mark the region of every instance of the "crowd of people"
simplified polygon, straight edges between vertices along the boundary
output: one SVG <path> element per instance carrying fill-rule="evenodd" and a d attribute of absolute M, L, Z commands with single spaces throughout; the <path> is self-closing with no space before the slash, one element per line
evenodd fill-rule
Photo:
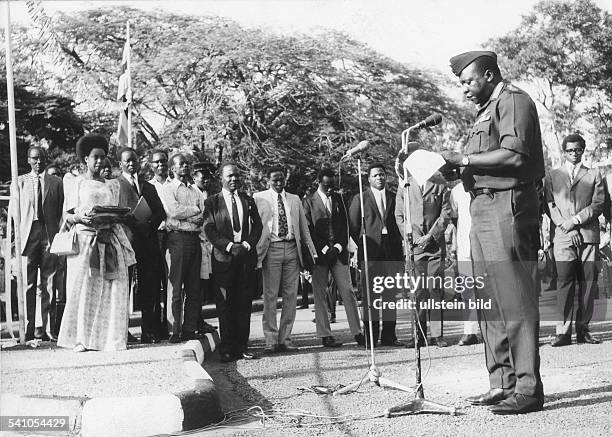
<path fill-rule="evenodd" d="M 235 163 L 223 163 L 218 170 L 222 191 L 212 194 L 207 183 L 210 175 L 192 164 L 192 156 L 155 149 L 146 157 L 154 176 L 149 181 L 140 176 L 140 159 L 133 149 L 123 148 L 116 153 L 121 172 L 113 177 L 107 139 L 93 133 L 80 138 L 75 149 L 86 170 L 78 175 L 67 174 L 63 181 L 45 167 L 45 149 L 35 146 L 27 150 L 31 172 L 19 177 L 22 254 L 27 260 L 26 339 L 57 340 L 58 345 L 79 352 L 90 350 L 119 350 L 127 348 L 131 292 L 142 312 L 141 343 L 178 342 L 200 338 L 215 328 L 203 321 L 202 302 L 214 300 L 219 321 L 221 362 L 255 358 L 248 346 L 252 302 L 260 277 L 264 304 L 262 319 L 266 354 L 296 351 L 291 335 L 296 313 L 298 291 L 306 271 L 311 273 L 317 336 L 325 348 L 342 347 L 330 328 L 328 289 L 330 276 L 342 300 L 351 334 L 357 344 L 365 347 L 371 337 L 375 345 L 415 347 L 414 339 L 398 340 L 393 306 L 372 313 L 371 334 L 368 310 L 361 316 L 351 280 L 351 257 L 372 262 L 404 261 L 407 241 L 411 241 L 416 275 L 444 276 L 446 253 L 445 229 L 452 222 L 456 227 L 458 275 L 488 277 L 487 287 L 481 290 L 467 289 L 462 298 L 488 298 L 494 303 L 491 311 L 471 311 L 458 345 L 476 344 L 481 332 L 492 390 L 469 399 L 474 405 L 488 405 L 495 414 L 514 414 L 541 410 L 544 393 L 539 369 L 538 252 L 541 247 L 540 220 L 544 213 L 551 223 L 547 244 L 554 248 L 561 318 L 552 346 L 570 345 L 573 322 L 578 343 L 599 343 L 589 330 L 597 288 L 599 252 L 599 215 L 610 219 L 609 193 L 602 175 L 580 163 L 586 144 L 579 134 L 568 135 L 562 143 L 566 164 L 545 174 L 538 115 L 530 96 L 502 79 L 494 52 L 466 52 L 450 60 L 466 97 L 474 102 L 479 110 L 464 153 L 442 152 L 448 171 L 459 167 L 463 184 L 454 186 L 437 177 L 420 184 L 413 178 L 401 179 L 396 194 L 390 190 L 386 164 L 374 162 L 367 168 L 368 187 L 348 203 L 337 191 L 334 171 L 322 168 L 317 175 L 317 191 L 302 198 L 286 191 L 287 171 L 279 165 L 267 169 L 268 190 L 249 195 L 241 189 L 241 174 Z M 420 331 L 416 341 L 445 347 L 442 309 L 418 309 Z M 62 257 L 53 252 L 52 243 L 57 233 L 73 233 L 74 251 Z M 433 287 L 416 290 L 416 301 L 443 301 L 444 289 Z M 35 329 L 36 291 L 41 288 L 42 331 Z M 65 294 L 64 314 L 53 306 Z M 279 322 L 276 305 L 279 295 L 283 299 Z M 394 301 L 395 293 L 383 293 L 383 301 Z M 580 295 L 575 309 L 574 295 Z"/>

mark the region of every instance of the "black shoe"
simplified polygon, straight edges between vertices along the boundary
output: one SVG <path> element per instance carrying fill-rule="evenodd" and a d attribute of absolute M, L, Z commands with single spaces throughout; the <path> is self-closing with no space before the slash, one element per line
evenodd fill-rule
<path fill-rule="evenodd" d="M 309 305 L 307 304 L 303 304 L 298 307 L 300 309 L 308 309 Z"/>
<path fill-rule="evenodd" d="M 246 351 L 242 351 L 244 352 L 238 353 L 235 356 L 236 359 L 238 359 L 252 360 L 260 358 L 259 357 L 259 356 L 252 352 Z"/>
<path fill-rule="evenodd" d="M 588 332 L 584 332 L 581 334 L 577 334 L 577 340 L 576 338 L 577 343 L 598 344 L 602 343 L 600 342 L 602 341 L 594 337 Z"/>
<path fill-rule="evenodd" d="M 333 336 L 322 337 L 322 343 L 324 347 L 334 348 L 338 348 L 342 346 L 342 343 L 335 340 Z"/>
<path fill-rule="evenodd" d="M 201 332 L 197 331 L 192 331 L 194 332 L 184 332 L 180 335 L 183 341 L 196 340 L 201 340 L 204 336 Z"/>
<path fill-rule="evenodd" d="M 434 337 L 430 338 L 429 344 L 433 346 L 434 345 L 438 346 L 440 348 L 448 347 L 449 345 L 447 341 L 441 336 L 437 337 Z"/>
<path fill-rule="evenodd" d="M 127 343 L 130 344 L 135 344 L 139 342 L 139 340 L 130 333 L 128 331 L 127 339 Z"/>
<path fill-rule="evenodd" d="M 296 352 L 300 349 L 297 347 L 292 345 L 288 345 L 283 343 L 284 344 L 281 344 L 277 345 L 277 350 L 280 352 L 286 352 L 284 353 L 291 352 Z"/>
<path fill-rule="evenodd" d="M 236 358 L 234 356 L 234 355 L 227 353 L 221 353 L 220 356 L 220 362 L 225 363 L 231 362 L 236 360 Z"/>
<path fill-rule="evenodd" d="M 217 327 L 214 326 L 210 324 L 205 321 L 202 321 L 200 325 L 200 332 L 204 334 L 209 333 L 213 333 L 217 331 Z"/>
<path fill-rule="evenodd" d="M 478 344 L 478 338 L 476 334 L 464 334 L 460 339 L 458 343 L 458 346 L 464 346 Z"/>
<path fill-rule="evenodd" d="M 389 342 L 390 341 L 385 341 L 381 342 L 381 345 L 384 346 L 397 347 L 401 347 L 405 346 L 405 344 L 401 342 L 400 342 L 396 339 Z"/>
<path fill-rule="evenodd" d="M 495 405 L 504 400 L 512 396 L 513 392 L 499 388 L 492 388 L 487 392 L 483 394 L 466 398 L 466 399 L 470 404 L 478 406 L 488 406 Z"/>
<path fill-rule="evenodd" d="M 25 342 L 28 342 L 36 339 L 34 333 L 26 333 L 25 338 Z"/>
<path fill-rule="evenodd" d="M 169 339 L 169 342 L 172 343 L 179 343 L 181 342 L 181 338 L 180 338 L 179 334 L 172 334 Z"/>
<path fill-rule="evenodd" d="M 36 327 L 34 333 L 34 338 L 38 339 L 42 339 L 44 334 L 42 328 L 40 327 Z"/>
<path fill-rule="evenodd" d="M 415 343 L 413 338 L 411 338 L 407 341 L 406 346 L 406 348 L 413 349 L 415 348 Z M 425 344 L 423 339 L 419 338 L 418 342 L 418 346 L 421 348 L 424 347 Z"/>
<path fill-rule="evenodd" d="M 57 342 L 57 338 L 55 335 L 44 332 L 42 336 L 39 338 L 43 341 L 50 341 Z"/>
<path fill-rule="evenodd" d="M 559 347 L 564 346 L 571 345 L 571 338 L 569 335 L 561 334 L 560 335 L 556 335 L 555 339 L 551 342 L 551 346 L 554 347 Z"/>
<path fill-rule="evenodd" d="M 355 340 L 359 346 L 363 346 L 362 347 L 366 345 L 366 341 L 364 335 L 361 333 L 358 334 L 354 336 Z"/>
<path fill-rule="evenodd" d="M 155 336 L 151 334 L 146 333 L 142 333 L 141 335 L 140 342 L 142 344 L 155 344 L 159 342 L 159 339 Z"/>
<path fill-rule="evenodd" d="M 510 415 L 521 414 L 540 411 L 543 409 L 543 400 L 539 398 L 525 395 L 518 393 L 514 393 L 514 394 L 498 404 L 489 408 L 492 413 L 500 415 Z"/>

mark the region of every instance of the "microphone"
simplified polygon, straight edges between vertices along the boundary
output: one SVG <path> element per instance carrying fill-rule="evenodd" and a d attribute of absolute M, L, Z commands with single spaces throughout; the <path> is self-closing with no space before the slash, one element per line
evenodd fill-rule
<path fill-rule="evenodd" d="M 359 142 L 356 146 L 350 149 L 342 156 L 341 160 L 352 157 L 352 156 L 361 152 L 369 148 L 370 144 L 367 140 L 366 140 Z"/>
<path fill-rule="evenodd" d="M 442 116 L 439 114 L 432 114 L 420 122 L 408 128 L 409 130 L 414 129 L 420 129 L 437 125 L 442 122 Z"/>

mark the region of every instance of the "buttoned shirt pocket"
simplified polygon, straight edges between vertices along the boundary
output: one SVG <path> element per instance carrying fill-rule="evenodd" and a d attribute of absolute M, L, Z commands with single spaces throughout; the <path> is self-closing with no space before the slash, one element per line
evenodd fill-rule
<path fill-rule="evenodd" d="M 486 113 L 478 117 L 469 135 L 466 153 L 467 154 L 483 153 L 489 150 L 490 146 L 491 124 L 492 122 L 490 114 Z"/>

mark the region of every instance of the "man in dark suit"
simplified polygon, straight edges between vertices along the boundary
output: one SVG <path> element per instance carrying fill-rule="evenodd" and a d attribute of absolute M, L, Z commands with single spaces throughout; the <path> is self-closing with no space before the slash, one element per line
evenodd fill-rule
<path fill-rule="evenodd" d="M 26 301 L 26 315 L 27 319 L 26 342 L 35 340 L 36 299 L 39 271 L 40 273 L 42 331 L 39 337 L 44 341 L 56 340 L 55 332 L 59 329 L 56 325 L 56 290 L 54 286 L 54 279 L 58 266 L 58 257 L 49 252 L 50 245 L 60 226 L 64 196 L 62 182 L 58 177 L 44 173 L 46 158 L 45 150 L 37 146 L 28 148 L 27 156 L 31 171 L 27 174 L 18 177 L 19 199 L 15 190 L 11 188 L 11 204 L 9 208 L 13 217 L 17 215 L 17 206 L 19 204 L 21 244 L 20 252 L 25 259 L 27 280 Z"/>
<path fill-rule="evenodd" d="M 238 169 L 234 164 L 228 163 L 221 167 L 222 192 L 206 198 L 204 213 L 204 228 L 207 238 L 214 247 L 211 260 L 213 284 L 219 321 L 221 342 L 219 348 L 221 362 L 228 362 L 237 359 L 251 359 L 255 356 L 247 350 L 250 326 L 251 307 L 255 283 L 255 268 L 257 264 L 257 245 L 262 233 L 262 223 L 255 203 L 252 197 L 238 191 L 240 183 L 240 175 Z"/>
<path fill-rule="evenodd" d="M 361 228 L 361 202 L 358 194 L 353 198 L 349 210 L 349 217 L 351 236 L 358 245 L 358 259 L 363 264 L 364 254 L 362 232 L 365 232 L 368 258 L 369 262 L 392 261 L 403 261 L 402 238 L 395 219 L 395 195 L 387 189 L 387 175 L 384 165 L 380 163 L 372 163 L 368 169 L 368 177 L 369 187 L 364 191 L 363 195 L 365 230 Z M 372 329 L 375 346 L 380 336 L 381 344 L 385 346 L 404 346 L 397 339 L 395 332 L 396 318 L 396 308 L 383 310 L 382 334 L 380 331 L 380 317 L 379 310 L 372 308 Z M 364 330 L 368 339 L 368 320 L 367 301 L 364 290 L 362 294 L 364 302 Z M 389 293 L 383 293 L 382 297 L 385 302 L 395 302 L 394 290 Z M 375 297 L 372 293 L 371 300 Z"/>
<path fill-rule="evenodd" d="M 554 235 L 554 252 L 558 275 L 558 306 L 563 318 L 556 327 L 556 337 L 552 343 L 553 348 L 571 344 L 571 330 L 572 322 L 575 317 L 577 342 L 595 344 L 601 342 L 590 334 L 589 326 L 593 313 L 593 306 L 598 293 L 597 277 L 598 273 L 600 232 L 598 218 L 604 210 L 605 198 L 604 181 L 597 170 L 585 167 L 581 162 L 586 142 L 580 135 L 570 134 L 562 141 L 562 148 L 566 157 L 565 165 L 551 171 L 546 180 L 545 191 L 550 217 L 555 226 Z M 578 307 L 575 312 L 573 299 L 578 288 Z"/>
<path fill-rule="evenodd" d="M 415 271 L 417 275 L 432 278 L 438 278 L 443 276 L 445 263 L 446 247 L 444 232 L 450 220 L 451 211 L 449 202 L 450 192 L 447 184 L 429 180 L 420 186 L 413 177 L 409 176 L 406 187 L 399 189 L 397 193 L 395 215 L 398 227 L 403 233 L 405 224 L 405 197 L 407 191 L 409 196 L 410 214 L 414 244 Z M 419 320 L 423 331 L 419 336 L 419 341 L 423 341 L 427 331 L 427 312 L 429 316 L 431 332 L 430 344 L 445 348 L 448 344 L 443 337 L 443 311 L 439 309 L 426 310 L 419 308 Z M 431 279 L 427 285 L 416 290 L 416 296 L 417 302 L 425 302 L 430 298 L 437 302 L 442 302 L 444 291 Z M 413 339 L 408 345 L 413 347 Z"/>
<path fill-rule="evenodd" d="M 119 206 L 130 207 L 133 211 L 141 197 L 146 202 L 151 212 L 149 216 L 136 218 L 131 212 L 126 219 L 126 231 L 136 255 L 137 264 L 134 272 L 136 276 L 137 288 L 136 292 L 142 313 L 142 328 L 141 343 L 158 343 L 158 336 L 161 331 L 161 309 L 160 302 L 161 290 L 162 256 L 157 238 L 157 229 L 166 216 L 162 203 L 155 187 L 137 175 L 140 167 L 138 157 L 133 148 L 124 147 L 119 151 L 118 156 L 122 173 L 118 178 L 120 186 L 119 199 Z"/>
<path fill-rule="evenodd" d="M 360 346 L 365 346 L 365 338 L 360 328 L 359 313 L 356 299 L 353 293 L 348 263 L 349 259 L 348 248 L 349 235 L 347 211 L 341 196 L 333 191 L 335 184 L 333 171 L 329 169 L 323 169 L 318 173 L 319 188 L 315 193 L 304 201 L 304 209 L 311 237 L 317 251 L 317 258 L 312 274 L 317 335 L 322 338 L 323 347 L 339 347 L 343 344 L 335 340 L 331 332 L 329 319 L 327 314 L 326 293 L 329 273 L 331 272 L 343 301 L 351 333 Z"/>

